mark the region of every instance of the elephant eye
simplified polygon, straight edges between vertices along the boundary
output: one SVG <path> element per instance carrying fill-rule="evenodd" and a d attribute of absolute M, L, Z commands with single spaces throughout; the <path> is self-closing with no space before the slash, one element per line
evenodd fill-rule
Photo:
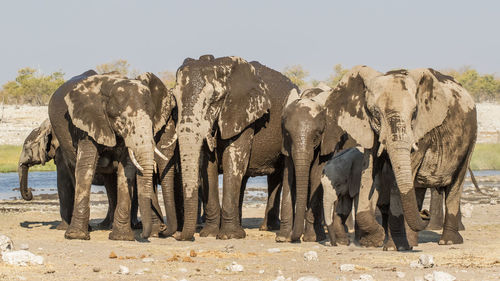
<path fill-rule="evenodd" d="M 419 110 L 415 109 L 412 114 L 412 120 L 415 120 L 417 116 L 417 111 Z"/>

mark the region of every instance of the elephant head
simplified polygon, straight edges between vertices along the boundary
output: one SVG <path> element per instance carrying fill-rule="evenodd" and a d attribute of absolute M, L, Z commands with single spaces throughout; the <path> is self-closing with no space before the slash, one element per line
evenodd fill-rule
<path fill-rule="evenodd" d="M 420 216 L 413 187 L 414 179 L 414 174 L 412 170 L 411 153 L 418 149 L 418 142 L 430 131 L 442 124 L 448 113 L 449 99 L 439 81 L 450 81 L 457 85 L 451 77 L 445 76 L 431 69 L 422 69 L 413 71 L 401 70 L 390 71 L 384 74 L 365 66 L 357 66 L 346 74 L 334 91 L 340 97 L 336 100 L 327 101 L 329 125 L 327 129 L 325 153 L 332 150 L 338 135 L 338 131 L 345 131 L 364 148 L 376 150 L 379 157 L 385 150 L 390 159 L 400 193 L 405 216 L 409 226 L 415 231 L 423 230 L 428 222 L 423 220 Z"/>
<path fill-rule="evenodd" d="M 320 151 L 324 132 L 326 125 L 326 111 L 324 105 L 331 91 L 323 91 L 326 89 L 315 88 L 304 90 L 300 98 L 296 91 L 291 93 L 288 98 L 282 114 L 282 127 L 283 137 L 282 154 L 292 159 L 293 163 L 294 171 L 287 172 L 295 178 L 296 192 L 296 201 L 295 216 L 292 237 L 292 241 L 298 240 L 303 233 L 306 208 L 308 204 L 308 192 L 310 181 L 310 176 L 311 166 Z"/>
<path fill-rule="evenodd" d="M 178 108 L 178 122 L 176 127 L 181 161 L 181 170 L 183 182 L 184 210 L 185 217 L 183 230 L 178 240 L 192 239 L 196 224 L 198 197 L 198 187 L 200 183 L 200 158 L 202 149 L 205 144 L 210 151 L 214 150 L 218 136 L 224 140 L 233 138 L 268 112 L 270 104 L 266 85 L 256 73 L 254 67 L 246 61 L 238 57 L 224 57 L 215 59 L 212 55 L 200 56 L 199 60 L 186 59 L 183 64 L 177 71 L 174 92 Z"/>
<path fill-rule="evenodd" d="M 137 79 L 129 79 L 115 75 L 95 75 L 78 82 L 65 98 L 69 114 L 74 125 L 84 132 L 98 144 L 109 147 L 114 147 L 117 143 L 117 138 L 122 139 L 128 150 L 129 156 L 138 171 L 137 179 L 138 197 L 139 206 L 143 223 L 143 231 L 142 235 L 145 239 L 150 235 L 152 226 L 151 205 L 153 190 L 152 181 L 154 162 L 154 152 L 160 153 L 155 149 L 154 134 L 159 131 L 166 122 L 174 105 L 173 101 L 166 88 L 158 77 L 150 73 L 141 74 Z"/>
<path fill-rule="evenodd" d="M 19 160 L 18 170 L 20 185 L 20 191 L 24 200 L 32 200 L 33 196 L 31 190 L 28 189 L 28 168 L 35 165 L 43 165 L 55 157 L 55 152 L 59 145 L 57 140 L 52 133 L 52 128 L 49 120 L 45 119 L 39 127 L 35 128 L 27 137 L 24 142 Z"/>

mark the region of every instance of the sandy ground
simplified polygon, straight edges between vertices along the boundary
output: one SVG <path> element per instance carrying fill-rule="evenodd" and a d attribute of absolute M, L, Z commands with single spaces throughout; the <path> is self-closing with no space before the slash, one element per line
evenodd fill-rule
<path fill-rule="evenodd" d="M 313 276 L 323 280 L 355 280 L 368 273 L 376 280 L 423 280 L 424 276 L 435 271 L 443 271 L 453 275 L 459 280 L 500 280 L 500 205 L 498 188 L 482 187 L 488 195 L 482 195 L 466 187 L 462 204 L 470 203 L 472 216 L 462 218 L 467 230 L 461 232 L 465 240 L 463 245 L 442 246 L 436 245 L 441 231 L 424 231 L 420 233 L 420 245 L 410 252 L 385 252 L 380 248 L 363 248 L 355 245 L 331 247 L 324 243 L 279 244 L 274 241 L 275 233 L 258 231 L 265 205 L 256 204 L 245 206 L 243 224 L 247 233 L 246 239 L 224 241 L 213 238 L 201 238 L 196 234 L 194 242 L 179 242 L 171 238 L 152 238 L 147 242 L 125 242 L 108 240 L 109 231 L 92 231 L 90 241 L 64 240 L 64 232 L 54 229 L 60 220 L 57 201 L 54 195 L 35 199 L 32 203 L 19 200 L 0 201 L 0 232 L 12 238 L 17 249 L 22 244 L 28 244 L 30 251 L 45 258 L 44 264 L 22 267 L 0 263 L 0 280 L 213 280 L 274 280 L 280 276 L 294 280 L 307 276 Z M 107 201 L 104 194 L 92 194 L 91 224 L 97 224 L 105 215 Z M 418 259 L 421 254 L 433 255 L 436 265 L 432 268 L 417 269 L 409 267 L 411 262 Z M 319 261 L 304 261 L 304 252 L 316 251 Z M 225 269 L 234 262 L 243 266 L 243 272 L 233 272 Z M 353 272 L 340 272 L 341 264 L 355 264 Z M 131 270 L 128 275 L 117 275 L 120 264 Z M 398 278 L 398 272 L 404 272 L 405 278 Z M 109 258 L 112 252 L 116 254 L 117 258 Z M 479 179 L 484 183 L 492 179 Z"/>

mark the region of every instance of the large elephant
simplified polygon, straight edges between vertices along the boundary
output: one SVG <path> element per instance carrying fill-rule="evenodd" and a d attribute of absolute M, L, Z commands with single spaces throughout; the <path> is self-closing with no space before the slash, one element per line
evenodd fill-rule
<path fill-rule="evenodd" d="M 325 221 L 332 246 L 338 244 L 348 245 L 349 241 L 345 230 L 347 229 L 345 223 L 357 199 L 360 188 L 364 154 L 362 148 L 354 147 L 342 151 L 332 157 L 324 167 L 321 181 L 324 191 L 323 206 Z M 386 162 L 380 173 L 376 174 L 373 183 L 374 187 L 380 194 L 377 205 L 382 215 L 382 224 L 387 235 L 384 245 L 385 250 L 393 249 L 406 250 L 418 245 L 418 235 L 405 224 L 398 215 L 402 213 L 401 203 L 392 169 L 390 163 Z M 440 218 L 442 211 L 442 197 L 433 187 L 430 202 L 430 216 Z M 420 209 L 424 200 L 423 196 L 418 198 Z M 443 225 L 442 219 L 439 228 Z"/>
<path fill-rule="evenodd" d="M 282 116 L 282 128 L 283 136 L 282 153 L 285 157 L 285 161 L 283 177 L 283 188 L 280 232 L 276 235 L 276 242 L 296 241 L 301 238 L 304 231 L 304 219 L 306 224 L 303 240 L 310 241 L 323 240 L 325 237 L 322 225 L 321 198 L 320 177 L 327 157 L 320 158 L 322 135 L 326 126 L 326 110 L 324 105 L 330 93 L 328 88 L 312 88 L 304 91 L 301 95 L 295 94 L 289 95 Z M 295 207 L 292 203 L 292 194 L 296 194 Z"/>
<path fill-rule="evenodd" d="M 432 69 L 398 70 L 381 73 L 365 66 L 357 66 L 349 71 L 334 90 L 326 104 L 328 121 L 322 147 L 322 154 L 329 153 L 334 150 L 342 135 L 346 132 L 365 149 L 363 163 L 362 180 L 356 217 L 362 236 L 360 243 L 366 246 L 381 246 L 384 238 L 384 229 L 375 221 L 374 214 L 378 193 L 372 189 L 373 176 L 378 173 L 386 160 L 391 164 L 395 177 L 405 219 L 411 229 L 416 232 L 425 229 L 428 222 L 420 215 L 415 188 L 436 188 L 445 192 L 446 209 L 444 229 L 438 244 L 452 244 L 463 243 L 463 239 L 458 231 L 459 204 L 463 181 L 475 143 L 477 131 L 476 108 L 472 98 L 463 87 L 451 77 L 442 74 Z"/>
<path fill-rule="evenodd" d="M 206 212 L 206 224 L 199 236 L 216 236 L 220 239 L 243 238 L 246 234 L 240 224 L 239 208 L 242 197 L 241 189 L 249 176 L 268 175 L 269 187 L 277 188 L 280 184 L 282 165 L 280 150 L 282 140 L 280 126 L 280 114 L 286 98 L 291 91 L 297 91 L 296 86 L 285 76 L 256 62 L 249 63 L 238 57 L 223 57 L 215 59 L 212 55 L 205 55 L 196 60 L 187 58 L 177 72 L 176 83 L 174 91 L 178 107 L 178 120 L 177 129 L 184 199 L 184 226 L 177 240 L 191 240 L 195 231 L 198 200 L 198 188 L 202 182 L 208 186 Z M 219 172 L 223 173 L 222 221 L 219 202 L 217 177 Z"/>
<path fill-rule="evenodd" d="M 70 224 L 64 236 L 69 239 L 90 239 L 87 227 L 89 219 L 89 204 L 90 188 L 100 155 L 107 154 L 112 161 L 117 161 L 117 182 L 118 188 L 117 205 L 114 217 L 113 230 L 110 234 L 110 239 L 129 240 L 135 239 L 130 224 L 130 193 L 135 179 L 137 183 L 138 202 L 143 226 L 142 237 L 147 238 L 151 235 L 153 217 L 151 205 L 155 203 L 153 189 L 154 153 L 166 159 L 155 146 L 154 136 L 165 126 L 174 105 L 165 87 L 158 87 L 159 83 L 149 83 L 147 79 L 160 80 L 152 74 L 143 76 L 142 80 L 134 80 L 118 75 L 98 75 L 92 70 L 72 78 L 62 85 L 52 96 L 49 103 L 49 116 L 53 131 L 60 144 L 60 153 L 56 157 L 56 162 L 62 160 L 67 166 L 66 171 L 74 176 L 75 191 L 74 198 L 74 207 Z"/>
<path fill-rule="evenodd" d="M 20 185 L 20 191 L 23 199 L 28 200 L 32 200 L 33 196 L 31 191 L 28 187 L 28 171 L 30 167 L 37 165 L 43 165 L 47 162 L 55 158 L 60 145 L 57 139 L 53 134 L 51 125 L 49 119 L 45 119 L 40 126 L 34 129 L 25 140 L 23 146 L 20 156 L 18 169 Z M 97 229 L 110 229 L 112 224 L 117 197 L 116 176 L 116 169 L 109 165 L 111 161 L 105 156 L 100 156 L 98 166 L 98 171 L 95 175 L 92 184 L 105 186 L 108 199 L 108 210 L 105 219 L 97 225 Z M 57 168 L 58 178 L 58 184 L 57 184 L 60 206 L 61 223 L 56 228 L 64 231 L 69 224 L 73 208 L 73 196 L 67 196 L 67 194 L 74 194 L 74 187 L 71 183 L 71 179 L 65 170 L 66 168 L 64 161 L 57 161 L 55 164 Z M 133 225 L 136 221 L 136 212 L 132 212 L 131 218 Z"/>

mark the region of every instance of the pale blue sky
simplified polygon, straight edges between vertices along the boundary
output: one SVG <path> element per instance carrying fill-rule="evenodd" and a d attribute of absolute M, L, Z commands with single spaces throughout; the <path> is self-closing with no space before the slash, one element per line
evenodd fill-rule
<path fill-rule="evenodd" d="M 279 71 L 288 65 L 301 64 L 315 79 L 323 79 L 332 73 L 333 65 L 340 63 L 348 67 L 363 63 L 382 71 L 397 68 L 433 67 L 439 69 L 471 65 L 483 73 L 500 73 L 500 1 L 233 1 L 99 1 L 32 0 L 28 1 L 1 1 L 0 10 L 0 85 L 14 78 L 19 68 L 30 65 L 47 73 L 62 69 L 68 78 L 102 63 L 121 58 L 128 60 L 133 67 L 141 71 L 159 72 L 165 70 L 175 71 L 185 58 L 211 53 L 216 56 L 237 55 L 249 60 L 257 60 Z"/>

